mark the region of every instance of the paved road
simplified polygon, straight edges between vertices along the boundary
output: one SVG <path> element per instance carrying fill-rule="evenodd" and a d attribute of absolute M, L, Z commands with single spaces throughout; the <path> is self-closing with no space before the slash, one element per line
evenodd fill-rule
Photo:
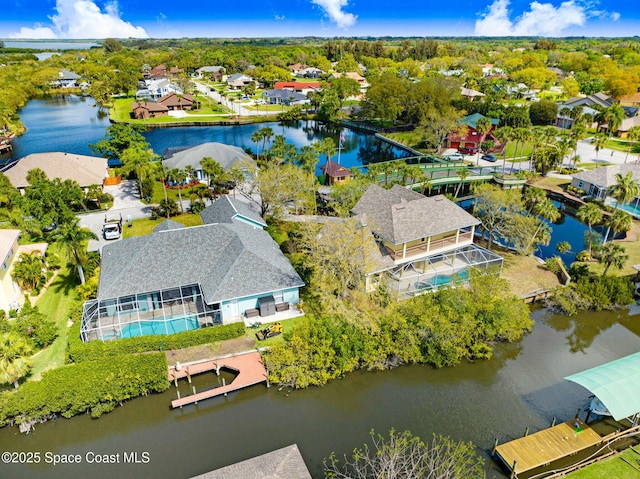
<path fill-rule="evenodd" d="M 194 82 L 197 88 L 202 94 L 211 98 L 226 107 L 238 116 L 261 116 L 272 115 L 277 112 L 265 110 L 267 109 L 262 110 L 258 107 L 257 109 L 247 109 L 239 102 L 232 101 L 222 96 L 215 90 L 211 90 L 205 85 L 199 82 Z"/>
<path fill-rule="evenodd" d="M 140 201 L 138 192 L 135 181 L 125 180 L 120 185 L 108 186 L 104 187 L 104 191 L 114 196 L 114 205 L 110 210 L 101 212 L 82 214 L 78 215 L 80 222 L 80 226 L 88 228 L 92 231 L 101 239 L 97 240 L 89 240 L 88 251 L 101 251 L 103 245 L 108 242 L 102 237 L 102 227 L 106 218 L 110 220 L 122 217 L 124 224 L 129 216 L 133 219 L 148 218 L 151 212 L 151 205 L 145 205 Z"/>

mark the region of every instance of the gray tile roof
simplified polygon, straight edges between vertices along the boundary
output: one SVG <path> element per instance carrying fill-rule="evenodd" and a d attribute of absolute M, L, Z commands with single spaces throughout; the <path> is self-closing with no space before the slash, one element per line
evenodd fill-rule
<path fill-rule="evenodd" d="M 239 200 L 233 198 L 227 195 L 221 197 L 210 206 L 204 209 L 200 214 L 202 219 L 205 224 L 225 223 L 231 223 L 234 218 L 240 217 L 261 225 L 265 227 L 267 226 L 265 222 L 258 213 L 251 209 L 249 205 Z"/>
<path fill-rule="evenodd" d="M 365 216 L 364 222 L 378 235 L 393 244 L 400 244 L 410 241 L 471 226 L 480 224 L 480 221 L 457 205 L 441 195 L 427 197 L 398 185 L 394 185 L 390 190 L 386 190 L 376 185 L 371 185 L 364 194 L 353 209 L 354 214 Z"/>
<path fill-rule="evenodd" d="M 153 229 L 153 233 L 155 233 L 163 231 L 167 231 L 177 229 L 181 229 L 185 227 L 183 224 L 170 220 L 165 220 L 154 228 Z"/>
<path fill-rule="evenodd" d="M 19 188 L 25 188 L 29 185 L 26 179 L 28 171 L 35 168 L 42 169 L 49 179 L 59 178 L 63 180 L 70 179 L 76 181 L 82 188 L 95 184 L 102 185 L 104 179 L 107 175 L 107 159 L 98 157 L 59 152 L 49 152 L 31 154 L 22 158 L 7 170 L 3 171 L 14 187 Z"/>
<path fill-rule="evenodd" d="M 294 287 L 302 287 L 304 283 L 266 231 L 241 223 L 208 225 L 163 231 L 140 237 L 133 237 L 105 245 L 102 252 L 101 269 L 98 291 L 98 299 L 106 299 L 196 283 L 200 283 L 207 303 L 211 303 Z"/>
<path fill-rule="evenodd" d="M 297 446 L 294 444 L 232 465 L 196 476 L 190 479 L 311 479 L 311 475 Z"/>
<path fill-rule="evenodd" d="M 273 89 L 269 90 L 265 90 L 262 95 L 268 98 L 276 98 L 290 101 L 294 102 L 299 101 L 303 101 L 307 100 L 307 96 L 301 93 L 294 91 L 283 89 Z"/>
<path fill-rule="evenodd" d="M 188 164 L 196 170 L 202 170 L 200 162 L 204 157 L 209 157 L 215 160 L 226 170 L 237 166 L 241 163 L 247 162 L 254 165 L 253 159 L 240 147 L 214 142 L 208 142 L 196 146 L 184 148 L 174 148 L 166 150 L 163 154 L 163 164 L 170 169 L 177 168 L 184 169 Z"/>
<path fill-rule="evenodd" d="M 627 173 L 631 172 L 635 181 L 640 183 L 640 165 L 629 163 L 627 164 L 621 164 L 605 166 L 597 168 L 591 170 L 587 170 L 574 174 L 573 178 L 580 180 L 602 187 L 610 187 L 616 184 L 615 174 L 620 174 L 624 177 Z"/>

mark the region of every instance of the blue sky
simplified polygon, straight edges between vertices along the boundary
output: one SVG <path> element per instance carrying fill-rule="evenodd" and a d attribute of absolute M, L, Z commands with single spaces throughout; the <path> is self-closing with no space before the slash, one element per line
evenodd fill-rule
<path fill-rule="evenodd" d="M 524 0 L 398 0 L 394 2 L 378 0 L 233 0 L 123 0 L 119 2 L 98 0 L 2 0 L 2 15 L 0 19 L 0 38 L 70 38 L 143 37 L 166 38 L 193 37 L 329 36 L 544 36 L 551 37 L 574 36 L 640 36 L 640 9 L 633 0 L 542 0 L 536 1 Z"/>

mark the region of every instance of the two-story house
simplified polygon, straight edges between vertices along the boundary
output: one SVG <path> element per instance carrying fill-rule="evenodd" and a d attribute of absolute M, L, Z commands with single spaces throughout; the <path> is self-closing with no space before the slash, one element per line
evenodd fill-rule
<path fill-rule="evenodd" d="M 399 185 L 387 190 L 376 185 L 371 185 L 352 210 L 357 216 L 373 233 L 378 243 L 381 255 L 389 266 L 385 269 L 370 275 L 367 288 L 372 289 L 378 284 L 385 284 L 390 292 L 399 297 L 414 295 L 433 290 L 458 280 L 466 280 L 470 269 L 484 269 L 491 268 L 500 273 L 503 261 L 501 257 L 473 243 L 475 227 L 480 224 L 479 220 L 442 195 L 427 197 Z"/>

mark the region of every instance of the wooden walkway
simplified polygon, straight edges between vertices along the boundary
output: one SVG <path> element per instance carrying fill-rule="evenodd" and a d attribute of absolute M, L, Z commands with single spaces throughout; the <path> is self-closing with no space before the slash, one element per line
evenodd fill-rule
<path fill-rule="evenodd" d="M 202 400 L 214 397 L 267 381 L 267 373 L 262 361 L 260 354 L 256 351 L 235 356 L 206 361 L 194 364 L 184 365 L 180 370 L 176 370 L 173 366 L 169 368 L 168 375 L 168 379 L 172 382 L 178 379 L 183 379 L 201 373 L 209 371 L 214 371 L 219 368 L 227 368 L 237 373 L 236 377 L 230 384 L 194 394 L 176 399 L 171 402 L 172 408 L 181 407 L 185 405 L 196 403 Z"/>
<path fill-rule="evenodd" d="M 560 459 L 574 454 L 602 442 L 603 438 L 584 422 L 578 419 L 573 419 L 564 423 L 509 442 L 496 447 L 495 451 L 498 456 L 513 473 L 512 477 L 517 477 L 517 475 L 548 464 Z"/>

